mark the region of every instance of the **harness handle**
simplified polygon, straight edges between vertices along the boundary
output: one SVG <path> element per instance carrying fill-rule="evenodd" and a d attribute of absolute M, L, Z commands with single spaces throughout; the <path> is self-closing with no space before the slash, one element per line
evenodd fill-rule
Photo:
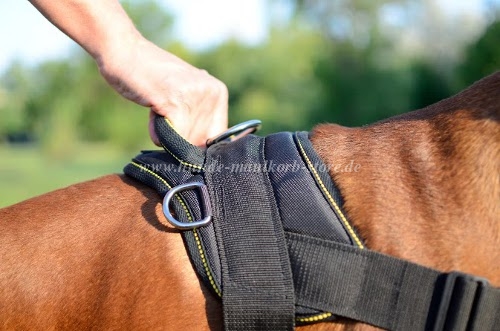
<path fill-rule="evenodd" d="M 190 143 L 179 134 L 174 128 L 168 119 L 159 115 L 155 115 L 155 119 L 154 124 L 157 135 L 163 148 L 169 153 L 181 164 L 197 172 L 203 171 L 203 165 L 205 158 L 205 154 L 202 149 Z"/>
<path fill-rule="evenodd" d="M 195 171 L 202 171 L 205 158 L 205 154 L 202 149 L 190 143 L 177 133 L 174 127 L 166 117 L 155 115 L 155 130 L 163 148 L 173 156 L 178 161 L 183 165 Z M 248 134 L 253 133 L 259 129 L 261 125 L 261 120 L 250 120 L 245 122 L 237 124 L 214 138 L 208 139 L 206 143 L 207 147 L 223 141 L 234 141 Z"/>

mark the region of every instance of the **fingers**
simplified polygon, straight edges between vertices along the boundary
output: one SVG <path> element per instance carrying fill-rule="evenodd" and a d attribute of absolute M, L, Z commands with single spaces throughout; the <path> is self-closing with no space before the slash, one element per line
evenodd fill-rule
<path fill-rule="evenodd" d="M 160 115 L 168 118 L 177 132 L 191 143 L 195 145 L 205 147 L 206 140 L 222 132 L 227 129 L 228 95 L 228 91 L 226 85 L 219 80 L 209 74 L 204 70 L 194 69 L 197 71 L 191 76 L 189 81 L 185 80 L 185 84 L 170 88 L 171 91 L 175 89 L 175 91 L 170 93 L 164 103 L 151 107 L 152 111 Z"/>
<path fill-rule="evenodd" d="M 152 118 L 155 113 L 168 118 L 178 133 L 191 143 L 200 146 L 204 146 L 207 139 L 212 137 L 227 129 L 228 94 L 226 85 L 203 69 L 199 69 L 187 63 L 170 53 L 145 40 L 135 43 L 135 47 L 130 49 L 126 52 L 121 51 L 100 63 L 100 72 L 111 86 L 124 97 L 151 110 L 148 128 L 152 141 L 158 146 L 159 141 L 154 130 Z"/>

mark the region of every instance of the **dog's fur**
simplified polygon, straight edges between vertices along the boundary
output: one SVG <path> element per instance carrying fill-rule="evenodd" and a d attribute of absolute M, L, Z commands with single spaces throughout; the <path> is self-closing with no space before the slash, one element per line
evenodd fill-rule
<path fill-rule="evenodd" d="M 151 189 L 125 176 L 112 175 L 52 192 L 0 210 L 0 328 L 42 330 L 65 329 L 198 330 L 222 328 L 220 303 L 199 281 L 189 261 L 180 234 L 164 223 L 159 196 Z M 496 73 L 457 95 L 425 109 L 360 128 L 347 128 L 334 125 L 321 125 L 314 129 L 312 139 L 314 147 L 327 164 L 332 165 L 354 161 L 358 171 L 336 172 L 339 168 L 331 167 L 331 175 L 339 186 L 344 197 L 347 214 L 369 248 L 445 271 L 459 270 L 488 278 L 493 285 L 500 286 L 500 142 L 500 74 Z M 313 330 L 365 330 L 373 327 L 345 320 L 302 327 Z"/>

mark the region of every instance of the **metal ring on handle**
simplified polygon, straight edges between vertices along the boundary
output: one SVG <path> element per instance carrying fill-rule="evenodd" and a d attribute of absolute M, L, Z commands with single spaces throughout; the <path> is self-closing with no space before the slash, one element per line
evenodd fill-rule
<path fill-rule="evenodd" d="M 208 139 L 206 143 L 207 147 L 225 140 L 233 141 L 238 139 L 248 134 L 254 133 L 256 131 L 260 128 L 262 122 L 259 120 L 250 120 L 238 124 L 230 128 L 221 134 L 214 138 Z"/>
<path fill-rule="evenodd" d="M 212 213 L 209 201 L 206 201 L 207 197 L 202 190 L 201 199 L 202 209 L 206 216 L 202 220 L 187 223 L 178 221 L 171 213 L 169 207 L 171 200 L 174 196 L 176 194 L 182 191 L 187 190 L 194 188 L 198 188 L 201 190 L 206 186 L 202 183 L 198 182 L 192 182 L 190 183 L 182 184 L 172 188 L 168 191 L 163 200 L 163 204 L 162 206 L 163 212 L 168 222 L 176 228 L 183 230 L 187 230 L 197 228 L 209 224 L 212 220 Z"/>

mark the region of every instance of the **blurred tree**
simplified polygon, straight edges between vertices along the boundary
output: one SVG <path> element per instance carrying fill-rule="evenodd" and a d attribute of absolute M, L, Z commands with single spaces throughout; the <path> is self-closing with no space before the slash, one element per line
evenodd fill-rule
<path fill-rule="evenodd" d="M 420 17 L 425 4 L 414 0 L 293 0 L 269 1 L 269 17 L 276 17 L 266 41 L 253 47 L 231 40 L 209 50 L 194 52 L 172 38 L 171 29 L 173 19 L 158 2 L 130 0 L 123 3 L 142 34 L 194 65 L 207 70 L 227 84 L 230 94 L 230 124 L 253 118 L 260 118 L 264 122 L 263 133 L 285 130 L 306 130 L 320 122 L 334 122 L 351 126 L 362 125 L 396 114 L 425 106 L 451 94 L 449 80 L 456 67 L 453 61 L 445 64 L 437 57 L 401 51 L 401 28 Z M 15 63 L 4 75 L 0 87 L 0 140 L 13 134 L 33 134 L 40 139 L 46 152 L 59 157 L 66 155 L 73 141 L 109 141 L 124 149 L 134 151 L 150 144 L 146 131 L 147 110 L 119 97 L 101 78 L 94 63 L 82 50 L 76 48 L 69 59 L 46 62 L 32 69 Z M 461 69 L 463 77 L 478 77 L 498 66 L 500 25 L 495 22 L 476 44 L 470 46 Z M 292 4 L 284 14 L 275 15 L 279 3 Z M 433 34 L 439 25 L 439 15 L 433 15 L 433 29 L 426 31 Z M 437 47 L 428 47 L 429 51 L 441 54 Z M 434 13 L 437 8 L 428 6 L 429 13 Z M 396 21 L 387 24 L 388 17 Z"/>
<path fill-rule="evenodd" d="M 173 16 L 167 11 L 167 9 L 161 6 L 158 1 L 150 0 L 125 0 L 120 2 L 142 35 L 157 45 L 165 45 L 173 40 L 172 32 L 172 28 L 174 20 Z"/>
<path fill-rule="evenodd" d="M 383 13 L 389 8 L 403 11 L 412 4 L 414 0 L 356 0 L 352 1 L 302 0 L 284 1 L 293 5 L 291 23 L 301 27 L 309 27 L 321 34 L 323 44 L 315 50 L 322 53 L 315 61 L 314 66 L 316 84 L 320 90 L 320 99 L 308 107 L 307 120 L 309 124 L 327 121 L 340 123 L 346 125 L 361 125 L 408 110 L 410 103 L 409 99 L 410 73 L 406 68 L 407 62 L 390 60 L 388 54 L 394 56 L 394 43 L 384 31 Z"/>
<path fill-rule="evenodd" d="M 367 46 L 371 42 L 373 38 L 378 39 L 380 34 L 383 21 L 381 18 L 383 11 L 389 7 L 393 8 L 393 12 L 398 11 L 403 11 L 408 8 L 417 1 L 415 0 L 337 0 L 333 1 L 329 0 L 287 0 L 293 7 L 293 16 L 295 20 L 304 21 L 308 24 L 317 27 L 326 34 L 333 40 L 349 40 L 354 44 L 361 47 Z"/>
<path fill-rule="evenodd" d="M 314 27 L 322 32 L 330 42 L 329 54 L 316 64 L 317 74 L 322 91 L 322 101 L 318 107 L 307 112 L 314 118 L 310 121 L 333 121 L 352 126 L 365 124 L 403 112 L 423 107 L 449 96 L 453 91 L 450 86 L 457 61 L 457 54 L 470 32 L 461 25 L 467 19 L 451 20 L 434 1 L 394 0 L 340 0 L 336 1 L 322 0 L 289 0 L 285 2 L 293 4 L 292 18 L 300 24 Z M 450 33 L 450 31 L 466 31 L 463 33 Z"/>
<path fill-rule="evenodd" d="M 347 42 L 335 48 L 327 63 L 319 63 L 318 70 L 323 86 L 325 106 L 323 110 L 319 109 L 315 110 L 317 121 L 331 121 L 350 126 L 357 126 L 367 124 L 411 109 L 409 90 L 411 86 L 411 74 L 404 66 L 381 66 L 376 59 L 372 57 L 372 49 L 360 50 Z"/>
<path fill-rule="evenodd" d="M 453 92 L 450 82 L 445 76 L 436 69 L 434 65 L 424 60 L 416 60 L 411 66 L 413 81 L 412 88 L 410 93 L 411 103 L 411 107 L 414 109 L 418 109 L 423 108 L 434 103 L 450 96 Z"/>
<path fill-rule="evenodd" d="M 207 70 L 226 83 L 229 89 L 230 101 L 230 120 L 232 124 L 252 118 L 258 118 L 264 121 L 263 133 L 280 130 L 305 129 L 310 126 L 307 120 L 310 109 L 316 108 L 321 101 L 321 87 L 315 72 L 315 66 L 319 59 L 328 54 L 328 43 L 325 43 L 321 34 L 312 30 L 300 30 L 290 26 L 285 29 L 275 28 L 271 33 L 268 41 L 255 47 L 249 47 L 234 41 L 230 41 L 215 49 L 202 53 L 198 58 L 194 60 L 194 64 Z"/>
<path fill-rule="evenodd" d="M 9 140 L 12 138 L 25 136 L 26 131 L 27 133 L 25 119 L 23 115 L 23 110 L 29 100 L 30 80 L 26 71 L 20 63 L 13 63 L 2 76 L 0 88 L 0 142 L 4 140 Z"/>
<path fill-rule="evenodd" d="M 458 72 L 461 87 L 469 85 L 477 80 L 494 72 L 500 69 L 500 19 L 490 24 L 483 34 L 479 38 L 479 39 L 469 45 L 466 50 L 463 62 L 459 68 L 459 74 Z"/>
<path fill-rule="evenodd" d="M 147 131 L 147 110 L 122 98 L 102 79 L 92 59 L 79 48 L 75 47 L 68 59 L 44 62 L 34 68 L 24 67 L 20 64 L 14 64 L 3 75 L 0 91 L 8 95 L 0 104 L 0 113 L 2 119 L 0 126 L 0 136 L 5 137 L 9 135 L 32 135 L 41 141 L 44 151 L 54 157 L 60 158 L 69 157 L 74 142 L 80 139 L 87 141 L 112 141 L 126 149 L 138 150 L 149 142 Z M 123 4 L 140 31 L 147 37 L 159 44 L 166 44 L 171 37 L 172 16 L 154 1 L 127 1 Z"/>

